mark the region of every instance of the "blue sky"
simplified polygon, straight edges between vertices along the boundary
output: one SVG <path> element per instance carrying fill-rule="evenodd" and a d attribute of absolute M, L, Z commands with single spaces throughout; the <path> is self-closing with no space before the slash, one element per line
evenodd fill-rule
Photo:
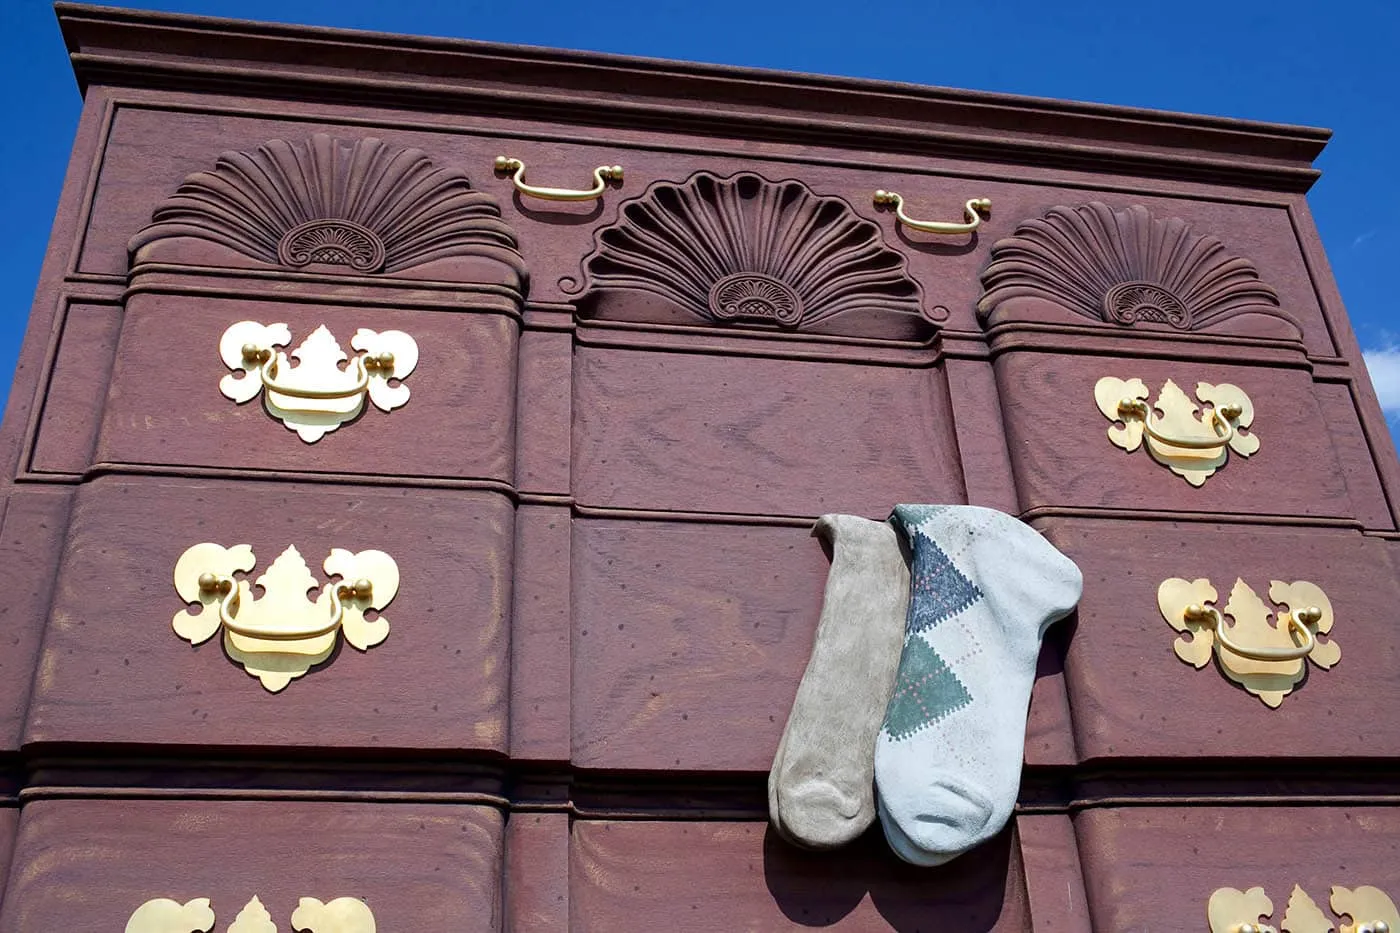
<path fill-rule="evenodd" d="M 1400 427 L 1400 318 L 1393 309 L 1390 267 L 1400 246 L 1400 3 L 1395 0 L 1334 0 L 1324 3 L 1289 0 L 1136 0 L 1082 0 L 835 3 L 830 0 L 688 3 L 660 0 L 634 4 L 539 0 L 526 4 L 445 0 L 132 0 L 149 9 L 603 51 L 913 82 L 1330 127 L 1337 134 L 1317 164 L 1325 174 L 1308 196 L 1333 268 L 1393 428 Z M 0 257 L 0 383 L 8 390 L 81 104 L 51 8 L 45 0 L 0 0 L 0 61 L 7 132 L 0 135 L 0 189 L 8 238 Z"/>

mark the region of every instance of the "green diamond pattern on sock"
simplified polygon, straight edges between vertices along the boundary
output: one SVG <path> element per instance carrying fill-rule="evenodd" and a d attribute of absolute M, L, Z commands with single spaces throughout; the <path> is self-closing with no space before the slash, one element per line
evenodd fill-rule
<path fill-rule="evenodd" d="M 963 684 L 933 648 L 921 637 L 915 635 L 910 638 L 904 649 L 893 696 L 887 708 L 883 729 L 890 738 L 896 740 L 906 739 L 949 714 L 970 704 L 973 699 Z"/>

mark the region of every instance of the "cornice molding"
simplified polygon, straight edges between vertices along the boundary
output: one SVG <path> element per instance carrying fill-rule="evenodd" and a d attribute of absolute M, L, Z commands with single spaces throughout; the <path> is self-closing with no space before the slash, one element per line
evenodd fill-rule
<path fill-rule="evenodd" d="M 348 30 L 280 25 L 59 3 L 56 10 L 79 84 L 200 90 L 343 103 L 349 90 L 357 103 L 406 109 L 466 112 L 576 124 L 626 127 L 991 161 L 1023 161 L 1074 169 L 1202 181 L 1273 190 L 1305 191 L 1320 174 L 1310 165 L 1331 135 L 1328 130 L 895 83 L 445 39 L 417 38 Z"/>

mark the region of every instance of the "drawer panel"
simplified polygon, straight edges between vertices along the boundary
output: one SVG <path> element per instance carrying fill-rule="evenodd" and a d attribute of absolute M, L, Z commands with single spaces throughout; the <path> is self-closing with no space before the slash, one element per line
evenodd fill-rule
<path fill-rule="evenodd" d="M 206 897 L 218 921 L 214 929 L 225 930 L 255 895 L 279 930 L 289 930 L 300 900 L 309 897 L 328 903 L 339 897 L 357 898 L 368 906 L 379 930 L 490 931 L 500 930 L 499 887 L 503 818 L 497 810 L 483 806 L 269 801 L 75 800 L 39 800 L 25 805 L 15 854 L 17 866 L 0 917 L 0 932 L 15 933 L 50 930 L 98 933 L 122 929 L 133 912 L 151 898 L 171 898 L 180 904 Z"/>
<path fill-rule="evenodd" d="M 1394 608 L 1400 593 L 1383 541 L 1347 531 L 1190 523 L 1047 519 L 1035 523 L 1055 545 L 1080 565 L 1086 583 L 1066 655 L 1065 676 L 1077 746 L 1083 759 L 1148 757 L 1265 758 L 1393 757 L 1400 754 L 1400 733 L 1374 712 L 1400 702 L 1400 680 L 1394 675 L 1400 654 L 1393 630 Z M 1327 670 L 1305 660 L 1306 676 L 1299 684 L 1283 677 L 1272 686 L 1293 686 L 1274 709 L 1226 677 L 1213 657 L 1199 670 L 1177 657 L 1174 646 L 1178 636 L 1158 608 L 1158 586 L 1167 578 L 1208 579 L 1218 595 L 1215 607 L 1224 612 L 1240 579 L 1269 612 L 1277 609 L 1270 597 L 1271 581 L 1308 581 L 1323 589 L 1336 621 L 1326 639 L 1341 649 L 1340 660 Z M 1234 641 L 1248 648 L 1269 634 L 1231 621 Z M 1275 619 L 1256 617 L 1272 627 Z"/>
<path fill-rule="evenodd" d="M 1308 373 L 1304 370 L 1044 352 L 1006 352 L 995 363 L 1015 476 L 1023 507 L 1093 507 L 1127 509 L 1155 509 L 1233 514 L 1350 517 L 1356 514 Z M 1095 384 L 1105 376 L 1144 381 L 1155 402 L 1168 379 L 1190 396 L 1199 383 L 1236 385 L 1251 398 L 1256 413 L 1247 431 L 1259 440 L 1259 449 L 1246 458 L 1231 450 L 1225 463 L 1198 488 L 1153 459 L 1144 448 L 1128 453 L 1111 443 L 1107 435 L 1110 424 L 1095 403 Z"/>
<path fill-rule="evenodd" d="M 1392 899 L 1400 898 L 1400 812 L 1392 808 L 1347 806 L 1149 807 L 1086 810 L 1075 817 L 1094 930 L 1209 929 L 1206 910 L 1213 892 L 1225 886 L 1243 892 L 1259 886 L 1273 907 L 1271 923 L 1276 929 L 1283 918 L 1296 884 L 1334 927 L 1342 924 L 1329 908 L 1337 885 L 1350 891 L 1364 885 L 1380 888 Z M 1324 931 L 1333 927 L 1298 923 L 1291 930 Z M 1239 915 L 1237 923 L 1260 923 L 1257 916 Z M 1337 905 L 1353 900 L 1343 891 Z M 1384 918 L 1356 917 L 1358 924 Z"/>
<path fill-rule="evenodd" d="M 313 485 L 102 479 L 79 491 L 50 617 L 26 732 L 27 741 L 103 742 L 339 748 L 436 748 L 505 750 L 508 677 L 508 640 L 513 512 L 506 497 L 482 491 L 381 490 Z M 282 586 L 320 588 L 329 578 L 320 565 L 332 548 L 384 550 L 396 561 L 401 579 L 397 595 L 383 612 L 392 625 L 387 638 L 364 653 L 339 641 L 330 658 L 273 694 L 229 658 L 219 633 L 195 647 L 172 631 L 172 617 L 187 607 L 173 585 L 173 569 L 187 547 L 209 541 L 227 547 L 249 543 L 258 562 L 248 581 L 265 573 L 288 545 L 296 546 L 311 573 Z"/>
<path fill-rule="evenodd" d="M 811 651 L 829 566 L 820 541 L 803 528 L 576 518 L 573 545 L 573 762 L 580 767 L 768 772 Z M 1048 643 L 1029 714 L 1027 756 L 1035 764 L 1068 764 L 1068 728 L 1055 645 Z"/>
<path fill-rule="evenodd" d="M 1020 861 L 1009 830 L 984 846 L 935 870 L 904 865 L 889 851 L 877 830 L 838 852 L 814 853 L 793 848 L 761 823 L 713 822 L 615 822 L 598 820 L 573 823 L 570 898 L 575 932 L 634 930 L 643 916 L 647 926 L 697 933 L 823 929 L 847 931 L 925 930 L 1030 931 L 1032 927 Z"/>
<path fill-rule="evenodd" d="M 517 322 L 505 315 L 422 311 L 137 293 L 128 302 L 97 454 L 98 462 L 235 468 L 252 470 L 490 479 L 510 484 L 513 480 Z M 350 344 L 358 329 L 405 332 L 417 343 L 418 364 L 402 383 L 411 392 L 406 404 L 387 412 L 365 398 L 360 415 L 308 444 L 267 410 L 268 389 L 240 405 L 221 393 L 220 381 L 232 373 L 220 356 L 220 339 L 229 326 L 244 320 L 286 324 L 292 339 L 283 349 L 289 355 L 322 324 L 347 356 L 359 353 Z"/>
<path fill-rule="evenodd" d="M 839 511 L 883 519 L 895 503 L 906 501 L 965 501 L 946 388 L 940 370 L 626 350 L 581 348 L 575 360 L 574 483 L 579 503 L 588 506 L 810 516 Z"/>

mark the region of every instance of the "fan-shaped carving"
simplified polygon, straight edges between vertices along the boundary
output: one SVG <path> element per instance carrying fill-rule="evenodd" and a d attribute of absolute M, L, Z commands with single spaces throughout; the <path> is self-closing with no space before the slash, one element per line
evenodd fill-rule
<path fill-rule="evenodd" d="M 1300 338 L 1300 324 L 1281 309 L 1277 293 L 1261 281 L 1253 264 L 1229 251 L 1219 239 L 1195 233 L 1182 219 L 1155 219 L 1143 205 L 1114 210 L 1097 201 L 1077 207 L 1056 206 L 1040 218 L 1021 223 L 1013 235 L 992 245 L 991 262 L 982 275 L 984 293 L 977 308 L 987 326 L 1007 320 L 1063 320 L 1067 311 L 1073 319 L 1189 331 L 1218 330 L 1242 336 Z"/>
<path fill-rule="evenodd" d="M 602 318 L 663 323 L 694 323 L 696 318 L 716 323 L 903 339 L 924 339 L 936 328 L 922 313 L 922 289 L 906 272 L 904 256 L 884 245 L 877 225 L 856 215 L 845 200 L 817 195 L 798 181 L 771 182 L 751 172 L 723 178 L 701 171 L 684 183 L 661 182 L 622 207 L 618 221 L 598 233 L 592 253 L 583 261 L 588 300 L 583 313 Z"/>
<path fill-rule="evenodd" d="M 524 269 L 513 232 L 502 220 L 494 197 L 471 189 L 466 175 L 457 169 L 436 168 L 422 150 L 392 146 L 375 137 L 347 140 L 318 134 L 303 142 L 272 140 L 248 151 L 224 152 L 211 170 L 192 174 L 154 211 L 153 221 L 129 242 L 133 265 L 154 261 L 247 266 L 248 262 L 302 269 L 394 274 L 412 270 L 411 277 L 453 279 L 453 262 L 479 271 L 481 257 L 505 264 L 522 281 Z"/>

